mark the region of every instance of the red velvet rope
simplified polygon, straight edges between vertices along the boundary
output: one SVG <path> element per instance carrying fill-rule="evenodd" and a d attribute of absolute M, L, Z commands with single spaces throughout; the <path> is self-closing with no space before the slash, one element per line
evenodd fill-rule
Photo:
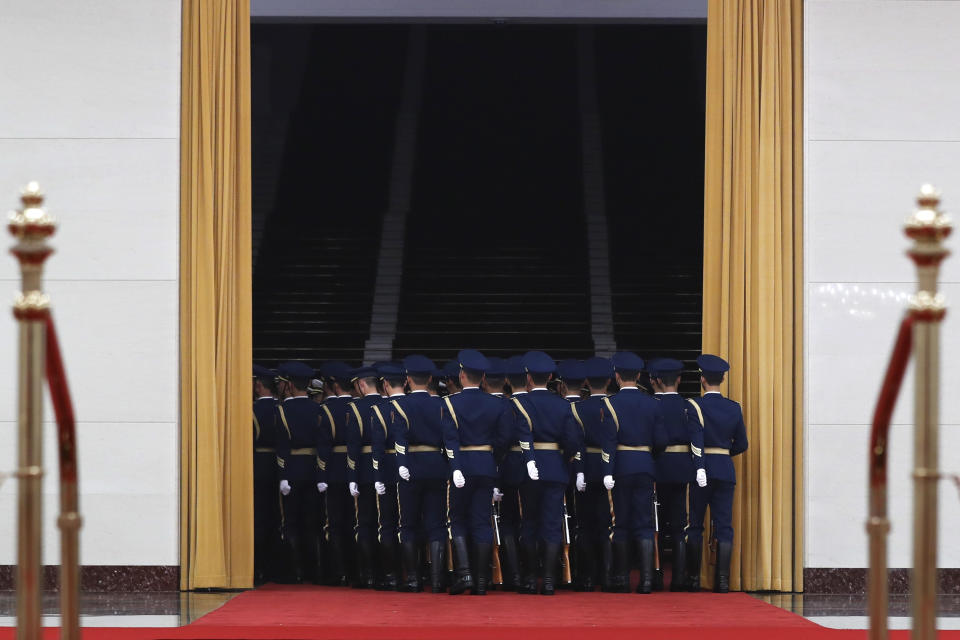
<path fill-rule="evenodd" d="M 58 430 L 60 473 L 61 482 L 77 482 L 76 439 L 75 418 L 65 371 L 52 315 L 48 312 L 45 317 L 46 333 L 46 373 Z"/>
<path fill-rule="evenodd" d="M 890 423 L 902 382 L 909 360 L 912 348 L 912 330 L 913 318 L 908 314 L 902 320 L 877 403 L 875 407 L 870 440 L 870 487 L 886 486 L 887 481 L 887 469 L 888 437 Z"/>

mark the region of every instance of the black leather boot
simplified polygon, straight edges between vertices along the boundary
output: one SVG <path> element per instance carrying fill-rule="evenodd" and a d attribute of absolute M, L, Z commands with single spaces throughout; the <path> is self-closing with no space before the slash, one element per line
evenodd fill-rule
<path fill-rule="evenodd" d="M 358 541 L 357 547 L 358 567 L 358 576 L 356 581 L 353 586 L 360 589 L 374 588 L 375 584 L 374 576 L 375 558 L 375 542 L 371 540 Z"/>
<path fill-rule="evenodd" d="M 446 542 L 441 540 L 429 542 L 430 571 L 431 593 L 443 593 L 445 590 L 445 577 L 447 572 L 446 565 Z"/>
<path fill-rule="evenodd" d="M 554 595 L 557 581 L 557 575 L 561 545 L 556 543 L 546 543 L 544 546 L 543 571 L 543 585 L 540 593 L 543 595 Z"/>
<path fill-rule="evenodd" d="M 687 590 L 691 592 L 700 592 L 701 555 L 701 545 L 686 542 L 687 576 Z"/>
<path fill-rule="evenodd" d="M 579 545 L 580 553 L 579 557 L 580 561 L 578 569 L 578 580 L 576 587 L 577 591 L 592 592 L 595 587 L 596 561 L 596 545 L 586 542 Z"/>
<path fill-rule="evenodd" d="M 324 585 L 326 578 L 325 556 L 326 546 L 320 535 L 313 538 L 313 583 L 317 585 Z"/>
<path fill-rule="evenodd" d="M 512 536 L 502 536 L 500 549 L 501 553 L 503 581 L 502 589 L 506 591 L 516 591 L 520 585 L 522 580 L 519 559 L 519 555 L 516 538 Z"/>
<path fill-rule="evenodd" d="M 471 591 L 472 595 L 486 595 L 489 580 L 488 578 L 492 557 L 492 544 L 488 543 L 478 543 L 474 545 L 474 585 Z"/>
<path fill-rule="evenodd" d="M 608 592 L 615 593 L 629 593 L 630 589 L 630 546 L 628 541 L 617 541 L 611 543 L 612 551 L 612 559 Z"/>
<path fill-rule="evenodd" d="M 636 592 L 642 594 L 648 594 L 652 592 L 654 584 L 654 555 L 655 547 L 653 539 L 640 539 L 637 541 L 640 557 L 640 580 L 637 587 Z"/>
<path fill-rule="evenodd" d="M 299 584 L 303 582 L 304 571 L 300 540 L 296 537 L 288 536 L 286 540 L 287 546 L 287 555 L 289 564 L 288 579 L 295 584 Z"/>
<path fill-rule="evenodd" d="M 342 535 L 332 535 L 330 540 L 331 550 L 331 564 L 330 579 L 328 583 L 332 586 L 346 586 L 351 585 L 350 574 L 347 568 L 351 564 L 349 560 L 350 556 L 350 546 Z"/>
<path fill-rule="evenodd" d="M 672 573 L 670 587 L 670 592 L 678 592 L 687 590 L 684 578 L 686 575 L 686 545 L 679 537 L 675 536 L 672 554 Z"/>
<path fill-rule="evenodd" d="M 469 563 L 469 552 L 466 537 L 454 537 L 452 542 L 454 565 L 455 581 L 451 586 L 449 592 L 452 595 L 458 595 L 463 593 L 467 590 L 473 588 L 473 580 Z"/>
<path fill-rule="evenodd" d="M 419 551 L 419 547 L 417 543 L 413 541 L 404 541 L 401 546 L 401 551 L 402 563 L 405 574 L 405 581 L 399 585 L 398 590 L 404 592 L 422 592 L 422 584 L 419 573 L 420 568 Z"/>
<path fill-rule="evenodd" d="M 517 589 L 517 593 L 528 594 L 535 594 L 538 592 L 537 583 L 537 575 L 539 567 L 539 561 L 536 544 L 523 544 L 523 551 L 525 563 L 525 568 L 524 579 Z"/>
<path fill-rule="evenodd" d="M 397 548 L 396 540 L 392 539 L 380 541 L 382 579 L 378 586 L 379 590 L 390 591 L 395 591 L 399 588 Z"/>
<path fill-rule="evenodd" d="M 612 559 L 612 544 L 610 538 L 606 538 L 601 542 L 600 549 L 600 578 L 601 590 L 605 592 L 609 592 L 611 587 Z"/>
<path fill-rule="evenodd" d="M 715 588 L 715 592 L 720 593 L 729 593 L 729 588 L 730 567 L 732 552 L 732 543 L 728 542 L 718 542 Z"/>

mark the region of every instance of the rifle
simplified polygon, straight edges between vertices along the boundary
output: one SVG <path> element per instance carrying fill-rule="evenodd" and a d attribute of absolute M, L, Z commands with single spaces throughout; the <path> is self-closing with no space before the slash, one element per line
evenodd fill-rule
<path fill-rule="evenodd" d="M 656 489 L 656 485 L 654 485 L 653 500 L 653 512 L 655 525 L 654 548 L 654 590 L 662 590 L 664 584 L 663 571 L 661 565 L 659 538 L 660 529 L 659 524 L 659 504 Z"/>
<path fill-rule="evenodd" d="M 492 555 L 492 585 L 503 585 L 503 578 L 500 557 L 500 551 L 501 539 L 499 527 L 500 515 L 500 504 L 494 500 L 492 512 L 492 520 L 494 536 L 494 543 Z"/>
<path fill-rule="evenodd" d="M 564 495 L 563 502 L 563 532 L 564 538 L 562 563 L 563 567 L 562 579 L 564 584 L 572 584 L 572 576 L 570 558 L 570 550 L 571 538 L 569 524 L 570 516 L 567 509 L 566 495 Z"/>

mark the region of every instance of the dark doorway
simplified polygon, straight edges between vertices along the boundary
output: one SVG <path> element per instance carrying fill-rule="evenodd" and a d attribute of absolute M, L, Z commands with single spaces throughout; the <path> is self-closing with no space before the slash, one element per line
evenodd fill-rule
<path fill-rule="evenodd" d="M 678 357 L 691 365 L 701 343 L 705 25 L 593 25 L 593 41 L 608 247 L 590 254 L 584 210 L 583 111 L 578 74 L 578 25 L 427 25 L 421 99 L 400 272 L 393 357 L 421 351 L 441 362 L 467 346 L 502 356 L 542 348 L 558 359 L 593 355 L 589 269 L 591 257 L 609 259 L 613 333 L 618 347 L 647 357 Z M 411 25 L 253 24 L 254 358 L 268 365 L 284 359 L 361 361 L 370 329 L 384 212 L 390 205 L 390 181 Z M 695 377 L 685 378 L 686 390 L 695 390 Z"/>

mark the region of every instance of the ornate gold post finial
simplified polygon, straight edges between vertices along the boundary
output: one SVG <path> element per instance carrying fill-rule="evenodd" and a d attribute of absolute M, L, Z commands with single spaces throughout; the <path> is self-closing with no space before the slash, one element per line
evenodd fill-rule
<path fill-rule="evenodd" d="M 17 640 L 38 640 L 41 636 L 41 616 L 40 583 L 42 528 L 42 433 L 43 385 L 45 368 L 45 324 L 49 301 L 42 289 L 41 281 L 43 264 L 52 251 L 45 241 L 55 232 L 55 224 L 42 207 L 43 196 L 36 182 L 31 182 L 21 191 L 22 208 L 10 214 L 8 229 L 17 241 L 11 252 L 19 261 L 22 281 L 21 290 L 16 296 L 13 312 L 19 326 L 18 366 L 18 532 L 17 601 Z"/>
<path fill-rule="evenodd" d="M 905 234 L 914 241 L 907 253 L 916 265 L 918 276 L 918 289 L 910 301 L 910 311 L 913 321 L 913 349 L 915 354 L 914 499 L 913 569 L 912 581 L 913 639 L 918 640 L 934 640 L 936 636 L 937 548 L 938 495 L 939 385 L 940 326 L 946 312 L 945 299 L 937 290 L 940 265 L 949 254 L 943 243 L 952 230 L 950 218 L 940 211 L 940 192 L 931 185 L 923 185 L 917 200 L 918 207 L 905 226 Z"/>

